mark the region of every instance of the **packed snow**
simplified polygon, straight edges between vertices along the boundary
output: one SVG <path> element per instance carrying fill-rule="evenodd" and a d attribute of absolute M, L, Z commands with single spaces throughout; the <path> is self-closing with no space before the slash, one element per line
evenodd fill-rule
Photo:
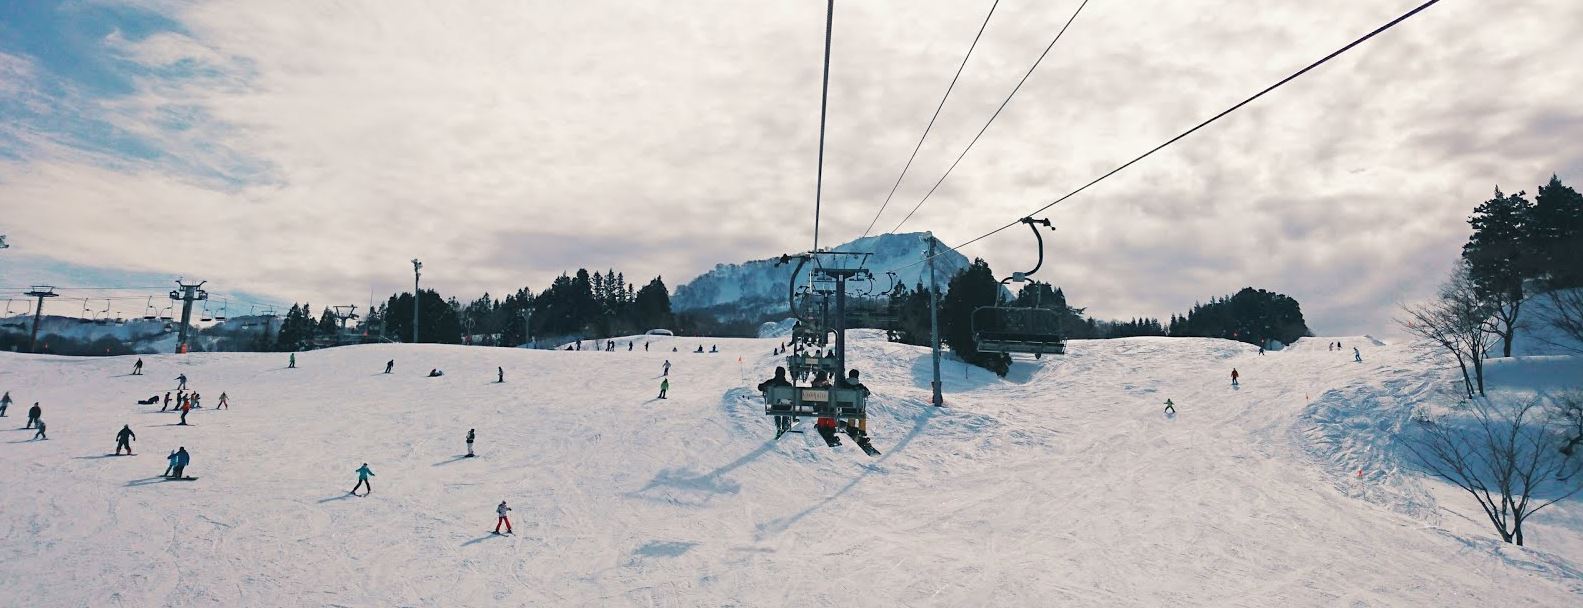
<path fill-rule="evenodd" d="M 947 408 L 930 407 L 928 350 L 885 342 L 877 331 L 857 331 L 851 361 L 874 392 L 869 429 L 883 456 L 868 458 L 849 442 L 831 450 L 810 430 L 776 440 L 752 387 L 774 368 L 776 339 L 637 337 L 634 351 L 557 351 L 424 345 L 368 345 L 299 353 L 293 370 L 282 352 L 145 356 L 145 376 L 130 376 L 133 358 L 71 358 L 0 353 L 0 387 L 15 398 L 4 428 L 19 429 L 28 405 L 40 401 L 50 439 L 33 442 L 31 431 L 0 430 L 0 606 L 240 606 L 731 605 L 754 606 L 1575 606 L 1583 603 L 1583 505 L 1571 500 L 1534 517 L 1527 548 L 1500 543 L 1471 502 L 1408 464 L 1394 442 L 1417 408 L 1451 406 L 1457 397 L 1451 374 L 1422 351 L 1349 337 L 1337 353 L 1318 337 L 1260 356 L 1252 346 L 1222 340 L 1149 338 L 1072 342 L 1068 356 L 1018 361 L 1006 379 L 949 360 L 944 367 Z M 1578 358 L 1545 357 L 1497 361 L 1490 373 L 1497 392 L 1534 392 L 1583 378 Z M 205 397 L 186 425 L 137 400 L 172 390 L 180 373 Z M 191 453 L 190 482 L 161 481 L 166 454 L 181 445 Z M 107 456 L 123 423 L 137 433 L 136 456 Z M 491 535 L 501 500 L 511 506 L 515 536 Z M 375 473 L 368 497 L 348 496 L 363 462 Z M 666 359 L 671 360 L 669 399 L 655 399 Z M 477 429 L 477 458 L 464 458 L 467 430 Z M 232 409 L 211 409 L 224 391 Z M 1161 414 L 1167 398 L 1179 413 Z"/>

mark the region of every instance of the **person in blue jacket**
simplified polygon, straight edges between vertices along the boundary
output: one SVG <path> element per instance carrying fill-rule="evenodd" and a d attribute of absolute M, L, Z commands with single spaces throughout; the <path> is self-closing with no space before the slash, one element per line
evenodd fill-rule
<path fill-rule="evenodd" d="M 174 455 L 174 467 L 170 478 L 175 479 L 180 479 L 184 478 L 184 470 L 190 461 L 190 456 L 184 446 L 179 448 L 178 452 Z"/>
<path fill-rule="evenodd" d="M 367 463 L 363 463 L 361 467 L 356 471 L 360 477 L 358 483 L 349 494 L 356 495 L 357 489 L 366 487 L 365 496 L 371 492 L 371 485 L 368 478 L 374 475 Z"/>

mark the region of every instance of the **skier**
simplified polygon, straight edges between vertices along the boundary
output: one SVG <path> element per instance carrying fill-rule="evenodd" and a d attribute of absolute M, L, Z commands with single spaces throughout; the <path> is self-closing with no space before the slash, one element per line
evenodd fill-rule
<path fill-rule="evenodd" d="M 359 476 L 358 483 L 349 494 L 356 495 L 356 490 L 361 487 L 366 487 L 365 496 L 371 492 L 371 485 L 368 478 L 375 475 L 369 468 L 367 463 L 363 463 L 361 467 L 355 471 Z"/>
<path fill-rule="evenodd" d="M 1265 355 L 1265 350 L 1261 345 L 1258 349 L 1258 355 L 1261 356 Z"/>
<path fill-rule="evenodd" d="M 1354 347 L 1353 349 L 1354 353 L 1354 358 L 1355 362 L 1362 363 L 1361 354 L 1358 348 Z"/>
<path fill-rule="evenodd" d="M 1234 368 L 1231 373 L 1231 385 L 1235 387 L 1235 386 L 1239 386 L 1238 380 L 1240 375 L 1239 375 L 1238 371 Z"/>
<path fill-rule="evenodd" d="M 116 434 L 117 444 L 115 454 L 120 455 L 121 449 L 125 448 L 129 456 L 133 453 L 130 445 L 130 441 L 135 441 L 136 437 L 134 433 L 130 430 L 129 425 L 124 425 L 122 429 Z"/>
<path fill-rule="evenodd" d="M 668 377 L 662 380 L 659 394 L 657 398 L 660 399 L 667 399 L 667 393 L 669 385 Z"/>
<path fill-rule="evenodd" d="M 41 414 L 41 408 L 36 401 L 28 411 L 27 425 L 23 428 L 33 428 L 34 424 L 39 421 Z"/>
<path fill-rule="evenodd" d="M 792 386 L 791 382 L 786 376 L 786 368 L 779 366 L 775 370 L 774 377 L 759 384 L 757 387 L 760 392 L 766 392 L 770 386 Z M 776 436 L 777 438 L 788 430 L 792 424 L 790 417 L 778 415 L 774 417 Z"/>
<path fill-rule="evenodd" d="M 1165 405 L 1164 412 L 1165 414 L 1172 415 L 1176 414 L 1176 409 L 1174 408 L 1174 404 L 1172 400 L 1168 398 L 1164 405 Z"/>
<path fill-rule="evenodd" d="M 393 370 L 394 364 L 394 359 L 387 361 L 387 364 L 383 373 L 386 374 L 391 374 Z"/>
<path fill-rule="evenodd" d="M 512 510 L 504 500 L 497 506 L 497 524 L 493 534 L 500 534 L 500 527 L 503 523 L 506 528 L 506 534 L 513 534 L 512 528 L 507 513 Z"/>
<path fill-rule="evenodd" d="M 46 426 L 44 421 L 40 418 L 36 419 L 37 427 L 36 435 L 32 439 L 48 439 L 45 434 Z"/>
<path fill-rule="evenodd" d="M 288 369 L 296 368 L 295 353 L 291 353 L 289 356 Z"/>
<path fill-rule="evenodd" d="M 0 395 L 0 417 L 5 417 L 5 411 L 13 401 L 7 390 L 2 397 Z"/>
<path fill-rule="evenodd" d="M 219 400 L 215 409 L 229 409 L 228 399 L 228 395 L 223 391 L 219 398 Z"/>
<path fill-rule="evenodd" d="M 142 375 L 142 369 L 144 365 L 142 358 L 138 358 L 135 362 L 133 368 L 132 375 Z"/>
<path fill-rule="evenodd" d="M 840 445 L 840 440 L 835 434 L 837 426 L 835 419 L 830 417 L 818 417 L 815 426 L 816 430 L 831 448 Z M 810 385 L 815 388 L 827 388 L 831 386 L 828 375 L 825 371 L 819 370 Z"/>
<path fill-rule="evenodd" d="M 503 371 L 503 367 L 497 367 L 497 383 L 503 383 L 504 381 Z"/>
<path fill-rule="evenodd" d="M 671 364 L 667 358 L 662 365 L 662 376 L 668 377 L 668 373 L 671 367 Z"/>
<path fill-rule="evenodd" d="M 200 398 L 200 393 L 194 392 L 190 397 L 190 403 L 194 409 L 201 409 Z"/>
<path fill-rule="evenodd" d="M 645 352 L 648 352 L 650 349 L 650 342 L 645 341 Z"/>
<path fill-rule="evenodd" d="M 849 422 L 845 424 L 846 432 L 865 453 L 871 456 L 880 454 L 870 443 L 866 430 L 866 420 L 858 419 L 855 425 Z M 844 387 L 858 390 L 866 397 L 871 395 L 871 391 L 859 381 L 859 370 L 853 369 L 848 371 L 848 377 L 840 383 Z"/>
<path fill-rule="evenodd" d="M 190 455 L 183 445 L 176 453 L 173 458 L 173 469 L 169 479 L 184 479 L 184 469 L 190 462 Z"/>
<path fill-rule="evenodd" d="M 167 469 L 161 474 L 161 477 L 169 477 L 175 468 L 179 458 L 177 450 L 172 450 L 167 457 L 168 463 Z"/>
<path fill-rule="evenodd" d="M 179 382 L 178 390 L 185 390 L 187 386 L 187 382 L 188 380 L 184 373 L 175 378 Z"/>
<path fill-rule="evenodd" d="M 634 341 L 629 341 L 628 346 L 628 350 L 629 352 L 633 352 L 635 345 Z"/>
<path fill-rule="evenodd" d="M 180 408 L 181 417 L 179 425 L 187 425 L 186 418 L 192 407 L 191 401 L 186 400 L 182 400 Z"/>
<path fill-rule="evenodd" d="M 470 429 L 466 437 L 467 452 L 466 457 L 475 457 L 474 449 L 475 433 L 475 429 Z"/>

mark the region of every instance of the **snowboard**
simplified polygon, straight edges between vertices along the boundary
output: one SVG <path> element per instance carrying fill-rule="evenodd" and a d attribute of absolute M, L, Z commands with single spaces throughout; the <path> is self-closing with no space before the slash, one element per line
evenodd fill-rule
<path fill-rule="evenodd" d="M 138 454 L 134 453 L 129 453 L 123 454 L 114 453 L 105 455 L 108 457 L 127 456 L 134 456 Z"/>
<path fill-rule="evenodd" d="M 169 477 L 165 479 L 168 481 L 193 481 L 199 479 L 196 477 L 187 476 L 185 477 L 176 478 L 174 477 Z"/>
<path fill-rule="evenodd" d="M 514 536 L 514 532 L 510 531 L 505 532 L 491 531 L 491 534 L 501 536 L 508 536 L 506 535 Z"/>
<path fill-rule="evenodd" d="M 463 456 L 465 458 L 472 458 L 476 457 L 476 454 L 468 454 Z"/>

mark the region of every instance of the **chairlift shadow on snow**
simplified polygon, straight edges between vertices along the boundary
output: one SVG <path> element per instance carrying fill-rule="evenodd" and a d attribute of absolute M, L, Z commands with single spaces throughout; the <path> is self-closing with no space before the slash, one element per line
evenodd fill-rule
<path fill-rule="evenodd" d="M 895 445 L 889 448 L 871 464 L 864 466 L 863 471 L 830 496 L 789 517 L 774 519 L 756 525 L 755 540 L 761 541 L 770 536 L 787 530 L 809 515 L 820 510 L 849 492 L 876 470 L 874 465 L 882 462 L 901 451 L 916 438 L 921 435 L 930 422 L 939 413 L 939 408 L 920 402 L 913 402 L 923 411 L 914 417 L 915 423 L 912 429 Z"/>

